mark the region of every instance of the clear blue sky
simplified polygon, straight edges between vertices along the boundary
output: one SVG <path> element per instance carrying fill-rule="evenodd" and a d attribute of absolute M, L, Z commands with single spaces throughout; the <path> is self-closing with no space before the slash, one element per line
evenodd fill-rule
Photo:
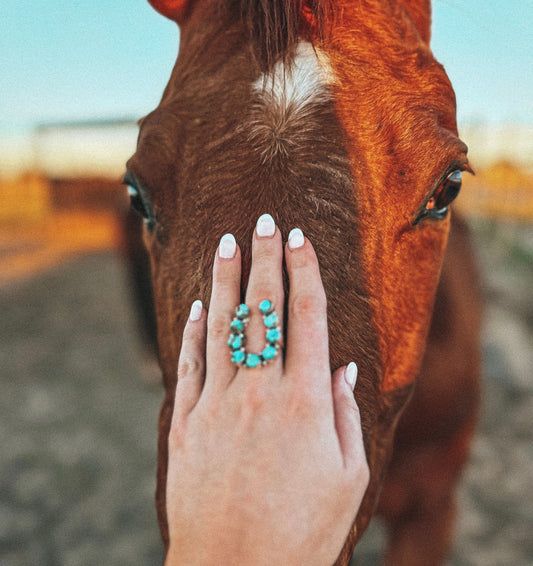
<path fill-rule="evenodd" d="M 38 121 L 123 116 L 140 116 L 156 106 L 175 60 L 179 38 L 177 27 L 153 11 L 146 0 L 22 0 L 14 1 L 0 0 L 0 133 L 29 126 Z M 457 92 L 460 121 L 520 122 L 533 123 L 533 0 L 433 0 L 433 51 L 446 67 Z"/>

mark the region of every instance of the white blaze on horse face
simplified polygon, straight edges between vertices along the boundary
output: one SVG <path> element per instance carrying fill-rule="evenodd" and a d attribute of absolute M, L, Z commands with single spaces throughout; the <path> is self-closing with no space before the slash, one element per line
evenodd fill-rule
<path fill-rule="evenodd" d="M 276 106 L 281 110 L 285 110 L 290 106 L 300 108 L 312 102 L 320 102 L 330 99 L 331 95 L 328 86 L 334 82 L 334 75 L 326 55 L 310 43 L 302 41 L 298 44 L 293 62 L 288 66 L 282 61 L 278 61 L 270 73 L 262 75 L 254 84 L 254 90 L 260 94 L 267 102 Z"/>
<path fill-rule="evenodd" d="M 334 82 L 334 76 L 326 56 L 308 42 L 300 42 L 296 48 L 293 60 L 288 64 L 279 60 L 268 74 L 263 74 L 254 84 L 249 126 L 249 140 L 261 157 L 263 164 L 277 158 L 285 161 L 293 156 L 295 151 L 312 144 L 322 127 L 315 111 L 325 104 L 330 105 L 332 98 L 329 86 Z"/>

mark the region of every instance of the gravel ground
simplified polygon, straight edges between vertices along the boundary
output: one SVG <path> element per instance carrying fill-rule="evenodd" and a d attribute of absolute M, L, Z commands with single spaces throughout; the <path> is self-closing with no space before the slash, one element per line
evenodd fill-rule
<path fill-rule="evenodd" d="M 157 410 L 163 393 L 154 380 L 155 368 L 142 357 L 121 263 L 111 252 L 83 256 L 24 282 L 5 284 L 0 290 L 0 387 L 0 565 L 5 566 L 161 565 L 162 551 L 153 504 Z M 529 566 L 533 564 L 533 428 L 533 227 L 505 227 L 480 223 L 475 226 L 488 303 L 484 336 L 485 372 L 484 405 L 480 428 L 474 444 L 471 460 L 460 490 L 460 515 L 454 552 L 449 566 Z M 376 565 L 383 536 L 380 524 L 373 524 L 358 548 L 358 565 Z"/>
<path fill-rule="evenodd" d="M 2 393 L 0 401 L 0 560 L 2 566 L 43 566 L 142 565 L 161 564 L 163 556 L 153 502 L 156 453 L 155 446 L 157 412 L 161 397 L 161 387 L 147 384 L 139 368 L 144 367 L 129 308 L 121 264 L 111 253 L 83 257 L 24 283 L 1 290 L 0 360 Z"/>

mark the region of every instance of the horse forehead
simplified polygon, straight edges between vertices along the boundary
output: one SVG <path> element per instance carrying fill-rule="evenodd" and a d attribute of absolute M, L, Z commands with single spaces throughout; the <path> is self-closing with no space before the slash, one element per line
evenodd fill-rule
<path fill-rule="evenodd" d="M 328 58 L 322 50 L 315 47 L 308 41 L 300 41 L 297 46 L 292 60 L 288 65 L 283 61 L 278 61 L 270 71 L 261 75 L 253 84 L 253 90 L 268 99 L 279 107 L 285 107 L 289 105 L 302 106 L 317 98 L 324 101 L 330 99 L 330 92 L 328 87 L 334 83 L 335 77 Z"/>
<path fill-rule="evenodd" d="M 259 94 L 264 102 L 286 114 L 289 108 L 302 109 L 310 103 L 328 103 L 337 109 L 340 98 L 352 106 L 353 111 L 349 119 L 339 116 L 345 130 L 355 133 L 353 128 L 372 126 L 362 135 L 368 135 L 373 128 L 387 124 L 390 135 L 384 146 L 413 136 L 413 126 L 426 139 L 433 139 L 440 143 L 442 136 L 456 138 L 455 109 L 455 96 L 450 82 L 443 68 L 434 58 L 430 50 L 424 45 L 402 57 L 396 57 L 393 63 L 388 57 L 388 48 L 383 51 L 364 49 L 342 54 L 343 62 L 338 64 L 339 54 L 329 50 L 327 44 L 319 48 L 308 41 L 301 40 L 297 45 L 291 62 L 278 61 L 269 72 L 263 74 L 253 82 L 252 95 Z"/>
<path fill-rule="evenodd" d="M 338 114 L 342 128 L 353 135 L 368 136 L 379 126 L 389 125 L 374 137 L 373 149 L 399 156 L 404 145 L 411 151 L 411 125 L 415 123 L 418 134 L 429 140 L 441 135 L 440 116 L 445 115 L 444 121 L 452 132 L 455 128 L 455 109 L 453 91 L 442 68 L 433 58 L 429 49 L 421 49 L 419 58 L 407 57 L 390 66 L 386 60 L 387 50 L 372 52 L 372 60 L 366 60 L 369 50 L 355 49 L 355 56 L 344 57 L 339 65 L 339 53 L 332 52 L 326 44 L 319 47 L 301 39 L 289 61 L 280 60 L 265 74 L 253 73 L 253 62 L 242 53 L 235 53 L 228 59 L 221 61 L 216 71 L 202 65 L 206 56 L 213 60 L 219 57 L 216 41 L 195 60 L 194 72 L 178 65 L 159 108 L 142 124 L 147 147 L 156 147 L 155 139 L 160 143 L 159 155 L 169 158 L 188 142 L 183 132 L 203 120 L 235 124 L 235 115 L 241 115 L 240 127 L 248 130 L 252 138 L 273 132 L 276 136 L 281 131 L 297 137 L 299 142 L 312 143 L 312 133 L 324 123 L 310 112 L 318 105 L 326 105 L 338 110 L 339 98 L 346 97 L 344 103 L 353 109 L 350 116 Z M 297 123 L 310 134 L 302 137 L 297 129 L 285 127 Z M 428 91 L 422 104 L 418 103 L 422 94 L 419 89 L 421 82 Z M 214 136 L 221 136 L 218 127 L 209 132 Z M 350 146 L 349 152 L 364 150 Z M 393 151 L 389 149 L 395 144 L 401 145 Z M 291 142 L 285 136 L 282 142 Z M 383 138 L 388 130 L 388 139 Z"/>
<path fill-rule="evenodd" d="M 259 75 L 245 72 L 233 81 L 227 80 L 230 72 L 234 78 L 234 65 L 226 63 L 226 72 L 222 71 L 216 80 L 201 81 L 202 69 L 198 67 L 198 74 L 188 73 L 185 78 L 178 73 L 170 80 L 172 88 L 157 109 L 143 120 L 138 146 L 138 159 L 149 157 L 156 160 L 169 160 L 183 147 L 187 146 L 189 152 L 200 143 L 198 150 L 202 152 L 207 144 L 217 148 L 226 138 L 237 138 L 244 134 L 247 138 L 250 151 L 257 151 L 264 156 L 283 155 L 286 148 L 290 157 L 295 147 L 306 147 L 316 142 L 316 136 L 323 130 L 331 133 L 330 146 L 339 141 L 339 136 L 330 131 L 323 115 L 324 108 L 333 108 L 331 85 L 335 79 L 327 56 L 309 42 L 302 40 L 297 45 L 293 56 L 289 62 L 280 59 L 268 72 Z M 192 137 L 185 134 L 196 129 L 196 125 L 202 127 Z M 241 160 L 252 157 L 246 152 L 237 156 Z M 210 162 L 216 158 L 216 153 L 208 156 Z M 237 126 L 235 116 L 240 116 Z"/>

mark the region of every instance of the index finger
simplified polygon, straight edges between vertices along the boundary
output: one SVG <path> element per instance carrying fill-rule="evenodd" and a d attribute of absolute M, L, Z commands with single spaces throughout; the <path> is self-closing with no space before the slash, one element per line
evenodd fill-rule
<path fill-rule="evenodd" d="M 287 341 L 286 350 L 286 371 L 305 380 L 307 386 L 331 392 L 331 374 L 329 360 L 327 316 L 327 301 L 319 270 L 318 260 L 312 245 L 298 228 L 291 231 L 285 251 L 285 256 L 290 285 L 288 301 Z"/>

